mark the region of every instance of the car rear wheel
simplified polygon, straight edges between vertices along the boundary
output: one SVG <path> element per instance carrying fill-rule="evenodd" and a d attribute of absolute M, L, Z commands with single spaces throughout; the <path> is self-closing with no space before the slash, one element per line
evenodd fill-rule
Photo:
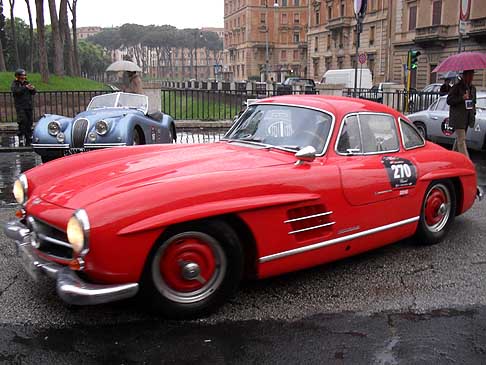
<path fill-rule="evenodd" d="M 176 230 L 156 245 L 147 261 L 142 286 L 142 294 L 149 297 L 152 308 L 171 318 L 190 318 L 207 314 L 215 310 L 229 297 L 234 294 L 242 277 L 243 265 L 243 252 L 236 233 L 223 221 L 204 221 Z"/>
<path fill-rule="evenodd" d="M 417 243 L 424 245 L 430 245 L 438 243 L 443 240 L 449 229 L 455 217 L 456 209 L 456 200 L 454 187 L 450 181 L 437 181 L 430 184 L 426 192 L 422 206 L 421 214 L 416 234 Z"/>
<path fill-rule="evenodd" d="M 424 139 L 427 139 L 427 129 L 424 123 L 420 122 L 415 122 L 414 124 L 417 129 Z"/>
<path fill-rule="evenodd" d="M 143 139 L 143 138 L 139 129 L 137 128 L 135 128 L 133 132 L 133 136 L 132 145 L 139 145 L 144 144 Z"/>

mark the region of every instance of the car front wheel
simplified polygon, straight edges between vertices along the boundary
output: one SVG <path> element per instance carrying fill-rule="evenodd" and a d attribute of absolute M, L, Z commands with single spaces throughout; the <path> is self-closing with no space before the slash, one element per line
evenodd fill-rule
<path fill-rule="evenodd" d="M 424 245 L 430 245 L 438 243 L 443 240 L 449 229 L 455 217 L 456 209 L 456 200 L 454 187 L 450 181 L 437 181 L 430 184 L 426 192 L 422 207 L 419 223 L 416 234 L 417 243 Z"/>
<path fill-rule="evenodd" d="M 215 310 L 228 298 L 235 293 L 241 279 L 243 268 L 243 252 L 237 236 L 230 226 L 221 221 L 204 221 L 206 222 L 191 225 L 175 231 L 155 246 L 146 265 L 142 286 L 142 295 L 148 296 L 151 303 L 152 308 L 171 318 L 192 318 L 207 314 Z"/>

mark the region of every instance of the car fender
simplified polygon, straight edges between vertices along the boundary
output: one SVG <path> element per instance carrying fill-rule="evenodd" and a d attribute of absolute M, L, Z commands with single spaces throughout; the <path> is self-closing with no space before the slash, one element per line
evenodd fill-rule
<path fill-rule="evenodd" d="M 45 114 L 38 120 L 36 124 L 33 133 L 33 137 L 35 141 L 38 137 L 38 142 L 43 143 L 57 143 L 56 137 L 49 135 L 47 128 L 48 124 L 53 121 L 58 121 L 61 127 L 61 131 L 67 135 L 69 135 L 68 131 L 73 120 L 73 118 L 52 114 Z"/>

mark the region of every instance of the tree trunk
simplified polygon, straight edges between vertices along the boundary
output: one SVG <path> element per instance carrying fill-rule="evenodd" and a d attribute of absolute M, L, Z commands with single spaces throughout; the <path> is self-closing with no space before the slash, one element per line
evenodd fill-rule
<path fill-rule="evenodd" d="M 10 20 L 11 26 L 12 38 L 14 50 L 14 54 L 16 66 L 18 69 L 21 65 L 20 64 L 20 59 L 19 55 L 18 48 L 16 33 L 15 21 L 14 12 L 15 0 L 9 0 L 10 8 Z"/>
<path fill-rule="evenodd" d="M 39 65 L 41 76 L 43 82 L 48 83 L 49 79 L 48 61 L 47 54 L 45 35 L 44 14 L 44 0 L 35 0 L 36 8 L 36 13 L 37 33 L 38 37 L 39 59 Z"/>
<path fill-rule="evenodd" d="M 51 22 L 52 36 L 53 43 L 54 47 L 54 56 L 53 60 L 54 74 L 58 76 L 64 76 L 64 59 L 62 42 L 60 32 L 59 22 L 57 12 L 55 0 L 48 0 L 49 9 Z"/>
<path fill-rule="evenodd" d="M 69 76 L 74 76 L 73 56 L 72 41 L 71 37 L 69 24 L 68 19 L 68 0 L 61 0 L 60 3 L 59 22 L 61 39 L 63 43 L 64 47 L 64 57 L 66 74 Z"/>
<path fill-rule="evenodd" d="M 34 56 L 34 32 L 32 14 L 29 0 L 25 0 L 26 6 L 27 6 L 29 21 L 29 72 L 31 73 L 33 72 Z"/>
<path fill-rule="evenodd" d="M 75 75 L 80 76 L 81 72 L 78 47 L 77 30 L 77 0 L 70 0 L 72 1 L 68 1 L 68 6 L 71 12 L 72 16 L 72 22 L 73 44 L 73 61 L 74 71 Z"/>
<path fill-rule="evenodd" d="M 1 35 L 0 37 L 0 72 L 5 72 L 6 70 L 6 68 L 4 54 L 2 39 Z M 0 0 L 0 17 L 3 17 L 3 0 Z"/>

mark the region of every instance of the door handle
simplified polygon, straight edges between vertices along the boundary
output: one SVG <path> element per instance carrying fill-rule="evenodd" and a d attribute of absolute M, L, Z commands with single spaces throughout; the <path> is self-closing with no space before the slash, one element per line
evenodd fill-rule
<path fill-rule="evenodd" d="M 432 117 L 433 120 L 438 120 L 440 118 L 436 117 Z"/>

